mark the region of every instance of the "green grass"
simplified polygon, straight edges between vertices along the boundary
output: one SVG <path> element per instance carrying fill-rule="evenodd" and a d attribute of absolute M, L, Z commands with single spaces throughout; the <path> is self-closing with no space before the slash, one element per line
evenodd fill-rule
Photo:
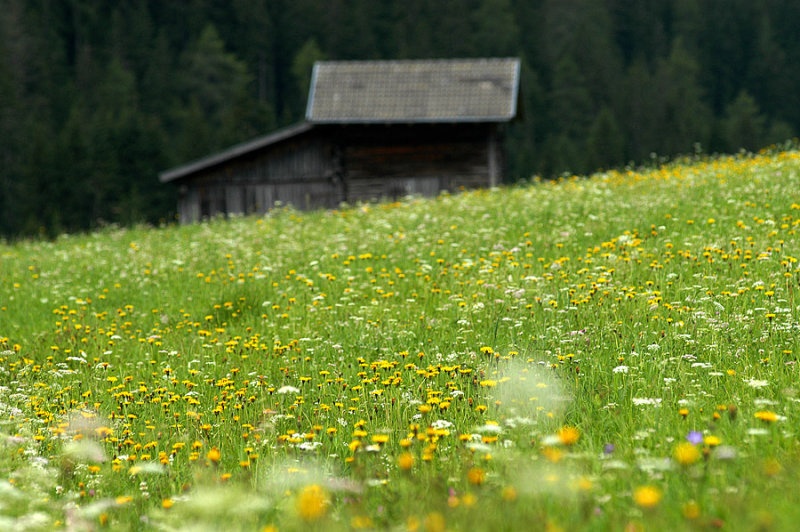
<path fill-rule="evenodd" d="M 800 153 L 792 151 L 754 156 L 678 162 L 651 171 L 614 173 L 331 212 L 276 211 L 263 218 L 242 218 L 182 227 L 118 229 L 0 247 L 0 529 L 286 529 L 387 528 L 400 530 L 613 529 L 793 528 L 800 515 L 794 496 L 798 462 L 800 262 Z"/>

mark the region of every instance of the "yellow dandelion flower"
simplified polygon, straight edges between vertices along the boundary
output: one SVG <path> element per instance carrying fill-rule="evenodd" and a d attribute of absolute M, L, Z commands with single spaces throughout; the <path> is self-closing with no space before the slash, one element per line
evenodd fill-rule
<path fill-rule="evenodd" d="M 517 493 L 516 489 L 512 486 L 507 486 L 502 489 L 501 495 L 504 500 L 508 502 L 514 502 L 517 498 Z"/>
<path fill-rule="evenodd" d="M 698 448 L 693 444 L 689 442 L 684 442 L 679 444 L 678 444 L 674 450 L 673 455 L 674 459 L 682 466 L 687 466 L 696 463 L 700 458 L 701 454 Z"/>
<path fill-rule="evenodd" d="M 777 416 L 774 412 L 770 411 L 759 411 L 754 414 L 755 418 L 768 423 L 772 423 L 777 421 Z"/>
<path fill-rule="evenodd" d="M 562 458 L 563 452 L 559 449 L 547 446 L 542 451 L 543 456 L 550 462 L 559 462 Z"/>
<path fill-rule="evenodd" d="M 410 453 L 406 452 L 401 454 L 398 458 L 398 466 L 401 470 L 408 471 L 413 467 L 415 460 L 414 456 Z"/>
<path fill-rule="evenodd" d="M 652 508 L 658 505 L 663 495 L 660 489 L 653 486 L 647 485 L 638 487 L 634 492 L 633 495 L 634 502 L 639 506 L 643 508 Z"/>
<path fill-rule="evenodd" d="M 423 522 L 424 529 L 428 532 L 444 532 L 446 528 L 446 524 L 444 516 L 438 512 L 432 512 L 426 516 Z"/>
<path fill-rule="evenodd" d="M 704 438 L 704 443 L 710 447 L 715 447 L 721 444 L 721 439 L 718 437 L 713 435 L 709 435 Z"/>
<path fill-rule="evenodd" d="M 312 522 L 320 520 L 327 513 L 329 502 L 329 498 L 325 490 L 319 484 L 313 484 L 303 488 L 297 497 L 296 506 L 297 515 L 307 522 Z"/>
<path fill-rule="evenodd" d="M 450 508 L 455 508 L 459 506 L 461 502 L 459 498 L 455 495 L 450 495 L 447 500 L 447 503 Z"/>
<path fill-rule="evenodd" d="M 687 501 L 682 507 L 682 513 L 685 518 L 691 520 L 697 519 L 700 514 L 700 508 L 698 504 L 694 501 Z"/>
<path fill-rule="evenodd" d="M 592 490 L 594 486 L 593 482 L 588 478 L 583 476 L 579 478 L 574 484 L 576 489 L 580 491 L 586 492 Z"/>
<path fill-rule="evenodd" d="M 215 446 L 210 449 L 207 454 L 206 457 L 208 460 L 214 463 L 218 463 L 220 461 L 221 457 L 221 453 L 219 449 Z"/>
<path fill-rule="evenodd" d="M 470 468 L 467 472 L 467 479 L 470 484 L 476 485 L 480 485 L 484 483 L 486 474 L 484 470 L 480 468 Z"/>
<path fill-rule="evenodd" d="M 369 529 L 373 527 L 373 523 L 370 517 L 366 516 L 353 516 L 350 523 L 351 527 L 355 530 Z"/>
<path fill-rule="evenodd" d="M 175 502 L 171 499 L 167 498 L 168 499 L 163 499 L 161 504 L 163 509 L 169 509 L 173 507 L 174 503 Z"/>
<path fill-rule="evenodd" d="M 580 432 L 577 428 L 568 426 L 564 426 L 557 431 L 557 436 L 562 445 L 568 446 L 572 445 L 577 442 L 580 436 Z"/>

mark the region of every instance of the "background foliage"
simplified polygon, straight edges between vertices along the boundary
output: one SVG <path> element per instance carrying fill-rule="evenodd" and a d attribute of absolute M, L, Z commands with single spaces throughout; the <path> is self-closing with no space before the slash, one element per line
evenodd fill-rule
<path fill-rule="evenodd" d="M 156 175 L 161 170 L 302 119 L 311 66 L 315 60 L 495 56 L 520 56 L 523 60 L 523 122 L 513 125 L 507 135 L 510 177 L 548 176 L 647 161 L 655 154 L 752 149 L 793 136 L 800 126 L 800 36 L 796 31 L 800 4 L 788 1 L 756 3 L 745 0 L 455 0 L 383 0 L 215 0 L 95 2 L 91 0 L 0 0 L 0 235 L 45 234 L 90 228 L 107 223 L 155 222 L 169 217 L 175 206 L 171 188 L 159 184 Z"/>

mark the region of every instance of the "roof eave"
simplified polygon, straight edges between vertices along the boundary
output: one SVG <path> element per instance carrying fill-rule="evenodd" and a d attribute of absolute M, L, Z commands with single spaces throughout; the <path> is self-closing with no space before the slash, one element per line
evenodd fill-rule
<path fill-rule="evenodd" d="M 238 144 L 220 152 L 190 162 L 163 172 L 159 174 L 159 181 L 163 183 L 175 181 L 195 173 L 221 164 L 225 162 L 242 156 L 264 147 L 289 139 L 312 129 L 315 124 L 308 122 L 303 122 L 276 131 L 267 135 Z"/>
<path fill-rule="evenodd" d="M 515 58 L 515 67 L 514 80 L 512 86 L 512 93 L 511 106 L 512 106 L 510 114 L 512 118 L 516 118 L 517 114 L 518 101 L 519 97 L 520 84 L 521 80 L 521 62 L 519 58 Z"/>
<path fill-rule="evenodd" d="M 414 118 L 392 119 L 360 119 L 356 118 L 350 119 L 329 119 L 331 120 L 318 119 L 308 122 L 313 124 L 324 125 L 370 124 L 430 124 L 434 123 L 438 124 L 459 123 L 490 123 L 509 122 L 515 119 L 515 114 L 508 116 L 486 117 L 429 118 Z"/>
<path fill-rule="evenodd" d="M 305 117 L 307 121 L 311 121 L 312 112 L 315 98 L 315 92 L 318 70 L 320 62 L 316 61 L 313 66 L 312 70 L 312 74 L 310 82 L 309 93 L 306 109 Z"/>

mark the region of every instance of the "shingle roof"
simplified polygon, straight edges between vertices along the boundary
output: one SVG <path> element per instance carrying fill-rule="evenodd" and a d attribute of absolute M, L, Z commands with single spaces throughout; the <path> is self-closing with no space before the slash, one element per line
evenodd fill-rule
<path fill-rule="evenodd" d="M 306 115 L 307 120 L 314 123 L 463 122 L 494 122 L 511 120 L 516 116 L 520 61 L 515 58 L 473 59 L 317 62 L 314 67 Z"/>

